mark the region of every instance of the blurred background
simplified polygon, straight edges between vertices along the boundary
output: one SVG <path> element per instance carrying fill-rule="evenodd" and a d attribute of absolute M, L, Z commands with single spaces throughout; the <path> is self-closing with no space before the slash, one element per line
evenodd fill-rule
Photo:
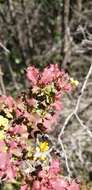
<path fill-rule="evenodd" d="M 69 73 L 70 76 L 79 81 L 79 85 L 77 89 L 70 95 L 68 94 L 64 99 L 64 109 L 60 115 L 60 119 L 58 125 L 63 126 L 65 120 L 75 107 L 84 81 L 89 69 L 91 64 L 92 54 L 92 0 L 0 0 L 0 95 L 5 94 L 15 96 L 20 90 L 24 90 L 27 85 L 25 77 L 25 70 L 28 66 L 33 65 L 40 69 L 44 68 L 46 65 L 58 63 L 60 67 L 65 69 L 65 71 Z M 76 177 L 76 176 L 81 180 L 87 182 L 91 187 L 92 179 L 92 74 L 88 81 L 85 92 L 83 95 L 78 112 L 78 114 L 85 125 L 87 127 L 83 129 L 79 122 L 75 118 L 71 118 L 65 130 L 63 137 L 63 142 L 66 150 L 69 163 L 73 176 Z M 91 189 L 86 187 L 84 182 L 83 186 L 83 190 Z M 62 163 L 64 167 L 65 163 L 62 153 Z M 58 130 L 54 135 L 56 139 L 59 132 Z"/>

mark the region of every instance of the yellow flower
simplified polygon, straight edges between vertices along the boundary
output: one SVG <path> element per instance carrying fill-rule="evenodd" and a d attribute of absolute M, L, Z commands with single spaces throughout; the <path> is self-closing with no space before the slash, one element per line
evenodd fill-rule
<path fill-rule="evenodd" d="M 4 140 L 5 136 L 5 134 L 3 130 L 1 130 L 0 133 L 0 140 Z"/>
<path fill-rule="evenodd" d="M 44 142 L 39 142 L 35 150 L 35 152 L 33 156 L 33 160 L 37 160 L 38 159 L 42 161 L 48 160 L 47 159 L 49 147 L 49 145 L 47 141 Z"/>
<path fill-rule="evenodd" d="M 49 147 L 48 142 L 44 141 L 46 142 L 40 142 L 39 145 L 40 151 L 43 152 L 48 151 Z"/>
<path fill-rule="evenodd" d="M 40 152 L 40 148 L 38 147 L 36 147 L 36 151 L 39 152 Z"/>
<path fill-rule="evenodd" d="M 7 118 L 12 119 L 13 117 L 11 113 L 7 110 L 5 110 L 6 116 Z"/>
<path fill-rule="evenodd" d="M 0 127 L 2 127 L 2 126 L 6 128 L 7 130 L 8 124 L 9 122 L 7 118 L 6 118 L 1 115 L 0 116 Z"/>
<path fill-rule="evenodd" d="M 40 158 L 41 161 L 43 161 L 47 160 L 47 157 L 43 155 L 41 155 Z"/>
<path fill-rule="evenodd" d="M 30 158 L 32 158 L 34 153 L 34 148 L 32 147 L 31 146 L 28 150 L 27 156 Z"/>
<path fill-rule="evenodd" d="M 30 159 L 32 159 L 35 151 L 35 148 L 33 143 L 32 140 L 28 140 L 27 143 L 27 157 Z"/>
<path fill-rule="evenodd" d="M 6 145 L 2 147 L 2 152 L 7 152 L 8 149 Z"/>
<path fill-rule="evenodd" d="M 79 85 L 79 81 L 77 80 L 72 79 L 74 78 L 70 78 L 70 81 L 72 85 L 77 86 Z"/>

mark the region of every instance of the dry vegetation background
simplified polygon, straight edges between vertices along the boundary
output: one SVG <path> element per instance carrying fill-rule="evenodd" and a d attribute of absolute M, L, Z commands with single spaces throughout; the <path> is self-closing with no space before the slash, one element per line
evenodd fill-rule
<path fill-rule="evenodd" d="M 62 155 L 62 163 L 66 171 L 68 171 L 71 175 L 75 177 L 77 176 L 80 181 L 83 180 L 92 183 L 92 65 L 92 4 L 92 0 L 0 0 L 0 94 L 12 94 L 14 97 L 18 91 L 24 89 L 27 84 L 24 76 L 24 72 L 25 68 L 29 65 L 34 65 L 37 67 L 42 69 L 45 66 L 51 63 L 57 63 L 66 70 L 69 74 L 80 82 L 78 88 L 70 95 L 68 94 L 64 99 L 64 109 L 60 115 L 59 126 L 59 131 L 55 130 L 53 136 L 51 137 L 60 151 Z M 57 142 L 57 137 L 59 141 L 60 134 L 61 136 L 62 142 L 60 142 L 62 146 L 60 148 Z M 83 190 L 87 190 L 87 189 L 84 183 Z"/>

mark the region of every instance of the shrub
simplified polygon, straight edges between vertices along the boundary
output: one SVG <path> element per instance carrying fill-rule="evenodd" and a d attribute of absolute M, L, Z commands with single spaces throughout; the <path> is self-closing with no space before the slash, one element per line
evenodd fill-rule
<path fill-rule="evenodd" d="M 62 174 L 62 168 L 60 168 L 59 160 L 52 157 L 51 153 L 53 145 L 50 142 L 49 137 L 49 133 L 53 131 L 58 119 L 59 113 L 62 108 L 62 98 L 65 93 L 71 91 L 72 87 L 69 76 L 62 70 L 59 69 L 57 64 L 55 65 L 51 65 L 43 70 L 42 72 L 34 67 L 27 68 L 26 75 L 29 82 L 30 87 L 26 91 L 21 93 L 20 95 L 16 97 L 16 100 L 9 96 L 1 96 L 0 99 L 0 178 L 1 182 L 6 182 L 17 183 L 21 190 L 74 190 L 78 190 L 80 189 L 79 185 L 74 180 L 68 181 Z"/>

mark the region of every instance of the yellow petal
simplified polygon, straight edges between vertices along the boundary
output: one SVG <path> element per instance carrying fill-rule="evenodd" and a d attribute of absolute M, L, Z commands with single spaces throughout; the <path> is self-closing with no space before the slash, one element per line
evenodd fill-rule
<path fill-rule="evenodd" d="M 49 142 L 41 142 L 39 143 L 40 151 L 43 152 L 48 151 L 49 148 L 48 143 Z"/>
<path fill-rule="evenodd" d="M 5 136 L 5 135 L 4 131 L 0 131 L 0 140 L 4 140 Z"/>
<path fill-rule="evenodd" d="M 40 156 L 40 160 L 43 161 L 45 161 L 47 159 L 46 156 L 42 156 L 44 155 Z"/>
<path fill-rule="evenodd" d="M 8 122 L 9 122 L 7 118 L 6 118 L 1 115 L 0 116 L 0 126 L 7 127 L 8 126 Z"/>
<path fill-rule="evenodd" d="M 77 80 L 72 79 L 74 78 L 70 78 L 71 84 L 77 86 L 79 85 L 79 81 Z"/>
<path fill-rule="evenodd" d="M 13 118 L 12 114 L 8 112 L 6 115 L 9 119 L 12 119 Z"/>
<path fill-rule="evenodd" d="M 36 147 L 36 151 L 39 152 L 40 152 L 40 148 L 38 147 Z"/>

